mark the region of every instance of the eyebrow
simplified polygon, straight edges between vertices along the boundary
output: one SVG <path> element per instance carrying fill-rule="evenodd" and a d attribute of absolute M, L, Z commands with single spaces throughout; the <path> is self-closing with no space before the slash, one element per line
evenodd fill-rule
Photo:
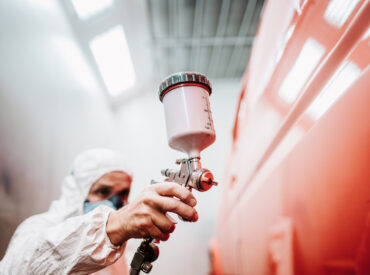
<path fill-rule="evenodd" d="M 102 183 L 97 187 L 96 188 L 94 191 L 99 190 L 103 188 L 107 188 L 112 189 L 112 186 L 104 184 L 105 183 Z"/>
<path fill-rule="evenodd" d="M 126 188 L 122 190 L 118 193 L 121 194 L 125 194 L 130 192 L 130 188 Z"/>

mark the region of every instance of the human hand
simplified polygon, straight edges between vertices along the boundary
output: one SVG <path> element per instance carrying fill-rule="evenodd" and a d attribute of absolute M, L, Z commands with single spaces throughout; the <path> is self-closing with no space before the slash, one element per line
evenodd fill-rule
<path fill-rule="evenodd" d="M 117 211 L 112 212 L 109 216 L 107 222 L 106 229 L 108 236 L 113 244 L 119 245 L 131 238 L 144 238 L 149 236 L 162 241 L 168 240 L 169 236 L 175 229 L 175 225 L 166 214 L 166 212 L 172 212 L 177 214 L 186 220 L 194 222 L 198 220 L 198 215 L 194 207 L 196 204 L 196 200 L 190 190 L 173 182 L 165 182 L 149 186 L 143 190 L 141 194 L 131 203 Z"/>

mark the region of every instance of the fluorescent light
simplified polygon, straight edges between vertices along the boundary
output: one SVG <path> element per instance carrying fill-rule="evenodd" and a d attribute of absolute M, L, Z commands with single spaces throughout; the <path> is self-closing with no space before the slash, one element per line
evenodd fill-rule
<path fill-rule="evenodd" d="M 324 15 L 325 20 L 332 25 L 338 28 L 339 28 L 344 24 L 355 8 L 359 2 L 359 0 L 331 0 L 326 9 Z"/>
<path fill-rule="evenodd" d="M 86 19 L 108 8 L 113 5 L 113 0 L 71 0 L 75 10 L 77 13 L 80 19 Z"/>
<path fill-rule="evenodd" d="M 122 92 L 134 86 L 135 82 L 135 74 L 125 35 L 122 26 L 119 25 L 94 38 L 90 43 L 90 47 L 102 77 L 109 92 L 113 96 L 117 96 Z"/>
<path fill-rule="evenodd" d="M 300 53 L 295 63 L 290 71 L 284 80 L 279 90 L 279 96 L 288 103 L 292 103 L 296 98 L 301 91 L 308 78 L 311 74 L 319 62 L 325 52 L 325 48 L 319 43 L 315 39 L 309 38 L 304 44 Z"/>
<path fill-rule="evenodd" d="M 338 69 L 334 74 L 329 81 L 325 86 L 320 94 L 311 104 L 307 110 L 307 113 L 317 120 L 320 117 L 336 102 L 355 80 L 360 76 L 361 70 L 358 66 L 351 62 L 344 62 Z"/>

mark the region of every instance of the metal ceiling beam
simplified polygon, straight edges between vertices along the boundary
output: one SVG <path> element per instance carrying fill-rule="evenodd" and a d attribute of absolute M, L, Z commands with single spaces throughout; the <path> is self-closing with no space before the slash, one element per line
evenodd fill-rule
<path fill-rule="evenodd" d="M 240 57 L 236 64 L 234 64 L 235 66 L 236 73 L 238 73 L 237 69 L 238 70 L 241 70 L 241 74 L 242 76 L 244 71 L 250 56 L 251 49 L 251 45 L 247 47 L 244 47 L 242 51 L 241 52 Z"/>
<path fill-rule="evenodd" d="M 180 47 L 215 46 L 249 46 L 253 43 L 254 36 L 247 36 L 243 37 L 211 37 L 195 39 L 193 38 L 177 38 L 179 39 L 171 38 L 159 38 L 151 40 L 150 43 L 151 43 L 158 47 L 163 47 L 167 48 L 176 47 Z"/>
<path fill-rule="evenodd" d="M 242 37 L 247 35 L 250 27 L 254 12 L 257 2 L 257 0 L 249 0 L 244 13 L 243 18 L 239 32 L 238 37 Z M 234 75 L 238 69 L 236 65 L 240 57 L 243 48 L 238 45 L 236 45 L 233 51 L 227 67 L 227 71 L 232 73 L 230 75 Z"/>
<path fill-rule="evenodd" d="M 225 35 L 230 6 L 230 0 L 222 0 L 222 2 L 220 14 L 218 20 L 216 33 L 216 37 L 221 38 L 223 39 L 224 35 Z M 218 67 L 220 67 L 220 57 L 222 49 L 224 45 L 223 43 L 216 43 L 218 44 L 214 44 L 212 50 L 211 57 L 208 68 L 208 74 L 212 76 L 217 74 L 214 73 L 219 71 Z"/>
<path fill-rule="evenodd" d="M 153 66 L 153 71 L 156 72 L 159 77 L 165 73 L 163 68 L 165 63 L 161 62 L 160 54 L 161 56 L 160 50 L 162 50 L 158 47 L 152 47 L 151 50 L 152 54 Z M 151 0 L 147 0 L 147 11 L 149 19 L 150 24 L 149 27 L 151 39 L 155 39 L 156 35 L 155 32 L 154 27 L 153 10 Z M 157 69 L 158 67 L 156 66 L 159 66 L 159 70 Z"/>
<path fill-rule="evenodd" d="M 172 0 L 169 0 L 167 1 L 168 5 L 168 19 L 169 33 L 169 37 L 171 37 L 176 40 L 176 31 L 175 27 L 176 23 L 176 19 L 175 15 L 176 11 L 176 5 L 175 7 L 176 1 Z M 173 60 L 174 54 L 176 52 L 176 48 L 172 48 L 174 49 L 168 49 L 168 53 L 172 52 L 171 53 L 168 60 Z M 170 72 L 174 70 L 172 67 L 173 67 L 173 63 L 172 62 L 168 62 L 168 72 Z"/>
<path fill-rule="evenodd" d="M 196 6 L 194 15 L 193 34 L 192 38 L 189 40 L 191 48 L 191 56 L 190 69 L 193 70 L 197 70 L 197 69 L 199 65 L 200 49 L 201 45 L 200 40 L 201 42 L 201 33 L 203 25 L 203 13 L 205 2 L 205 0 L 199 0 L 197 1 L 196 2 Z M 183 45 L 185 44 L 183 43 L 177 43 Z"/>

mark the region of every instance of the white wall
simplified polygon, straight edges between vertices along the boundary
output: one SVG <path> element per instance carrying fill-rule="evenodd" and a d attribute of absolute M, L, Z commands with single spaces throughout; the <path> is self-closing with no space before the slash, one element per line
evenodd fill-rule
<path fill-rule="evenodd" d="M 27 216 L 46 210 L 51 200 L 59 196 L 61 180 L 67 172 L 72 160 L 76 154 L 88 148 L 99 146 L 105 146 L 117 149 L 125 154 L 135 172 L 135 176 L 131 198 L 136 196 L 140 190 L 149 184 L 151 179 L 161 179 L 160 169 L 175 166 L 174 161 L 184 155 L 168 148 L 163 109 L 156 92 L 159 83 L 148 84 L 146 92 L 132 99 L 113 112 L 107 105 L 101 89 L 95 80 L 78 46 L 62 12 L 56 0 L 38 1 L 15 0 L 0 2 L 0 196 L 0 259 L 5 251 L 8 241 L 17 225 Z M 216 142 L 202 153 L 202 164 L 213 172 L 220 186 L 205 193 L 195 193 L 198 200 L 197 208 L 200 218 L 197 223 L 179 223 L 169 242 L 160 244 L 161 255 L 155 264 L 151 274 L 206 274 L 208 269 L 208 245 L 222 192 L 222 182 L 226 159 L 231 140 L 231 131 L 239 88 L 239 82 L 214 83 L 214 91 L 211 97 L 211 103 L 217 136 Z M 136 249 L 137 242 L 131 242 L 128 249 Z"/>
<path fill-rule="evenodd" d="M 90 70 L 78 46 L 57 2 L 52 0 L 38 1 L 12 0 L 14 1 L 0 1 L 0 154 L 0 257 L 1 259 L 14 229 L 24 218 L 32 214 L 46 210 L 51 200 L 59 196 L 60 183 L 68 169 L 75 154 L 87 148 L 97 146 L 107 146 L 112 144 L 113 119 L 112 113 L 105 103 L 105 99 Z"/>

